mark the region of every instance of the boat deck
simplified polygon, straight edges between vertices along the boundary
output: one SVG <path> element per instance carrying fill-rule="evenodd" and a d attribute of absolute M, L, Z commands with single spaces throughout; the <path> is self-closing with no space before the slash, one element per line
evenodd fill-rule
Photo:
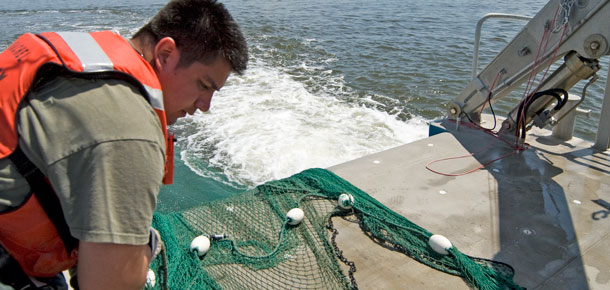
<path fill-rule="evenodd" d="M 430 125 L 447 132 L 329 168 L 332 171 L 415 223 L 433 233 L 444 235 L 464 254 L 509 263 L 515 270 L 515 282 L 529 289 L 610 289 L 610 151 L 601 152 L 592 148 L 590 142 L 575 138 L 569 141 L 561 141 L 550 136 L 550 130 L 531 129 L 526 140 L 532 149 L 517 152 L 508 144 L 482 131 L 462 126 L 456 131 L 455 124 L 447 120 Z M 339 232 L 337 242 L 345 257 L 356 264 L 355 278 L 360 289 L 470 289 L 461 278 L 437 271 L 399 253 L 378 245 L 361 231 L 358 224 L 339 218 L 332 219 Z M 426 169 L 428 163 L 444 158 L 465 156 L 464 158 L 437 161 L 429 166 L 435 170 L 447 174 L 460 174 L 502 157 L 478 171 L 460 176 L 449 176 L 435 173 Z"/>

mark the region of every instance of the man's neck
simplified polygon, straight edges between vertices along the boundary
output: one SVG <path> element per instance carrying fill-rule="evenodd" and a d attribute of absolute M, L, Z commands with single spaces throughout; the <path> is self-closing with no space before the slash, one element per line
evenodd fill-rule
<path fill-rule="evenodd" d="M 153 56 L 154 45 L 154 41 L 149 37 L 142 35 L 131 39 L 130 42 L 135 50 L 149 63 L 150 63 L 152 66 L 154 57 Z"/>

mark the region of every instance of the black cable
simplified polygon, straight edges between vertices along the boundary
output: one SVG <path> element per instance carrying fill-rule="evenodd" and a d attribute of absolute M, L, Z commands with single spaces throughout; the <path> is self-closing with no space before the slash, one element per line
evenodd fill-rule
<path fill-rule="evenodd" d="M 497 124 L 495 112 L 493 109 L 491 101 L 491 92 L 490 95 L 488 98 L 488 102 L 490 110 L 491 110 L 494 122 L 494 124 L 492 128 L 488 130 L 493 130 L 495 129 Z"/>
<path fill-rule="evenodd" d="M 491 105 L 491 102 L 489 102 L 490 107 L 492 114 L 494 122 L 494 126 L 490 129 L 482 127 L 481 125 L 476 123 L 470 118 L 469 114 L 462 112 L 463 116 L 464 114 L 469 121 L 469 122 L 481 129 L 486 130 L 492 131 L 496 128 L 497 124 L 497 121 L 495 113 Z"/>
<path fill-rule="evenodd" d="M 568 93 L 564 89 L 558 88 L 554 88 L 543 91 L 537 92 L 531 95 L 525 100 L 529 100 L 526 105 L 523 101 L 520 104 L 517 113 L 517 123 L 521 125 L 521 135 L 519 135 L 518 129 L 514 134 L 524 140 L 526 135 L 526 127 L 525 118 L 521 116 L 527 113 L 531 104 L 538 99 L 543 96 L 553 96 L 557 101 L 557 103 L 553 109 L 557 111 L 561 109 L 567 102 L 568 98 Z M 539 114 L 543 109 L 539 111 L 535 113 Z M 563 95 L 563 99 L 561 98 L 559 94 Z"/>

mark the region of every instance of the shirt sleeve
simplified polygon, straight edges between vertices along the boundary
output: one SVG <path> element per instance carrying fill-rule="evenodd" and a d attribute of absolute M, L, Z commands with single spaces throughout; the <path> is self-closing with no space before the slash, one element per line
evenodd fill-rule
<path fill-rule="evenodd" d="M 129 84 L 114 80 L 87 80 L 75 78 L 57 78 L 28 96 L 29 105 L 24 107 L 19 113 L 19 123 L 20 145 L 26 154 L 48 177 L 61 203 L 63 212 L 72 235 L 79 240 L 124 244 L 145 244 L 148 240 L 148 233 L 164 170 L 165 147 L 163 135 L 158 118 L 143 96 Z"/>

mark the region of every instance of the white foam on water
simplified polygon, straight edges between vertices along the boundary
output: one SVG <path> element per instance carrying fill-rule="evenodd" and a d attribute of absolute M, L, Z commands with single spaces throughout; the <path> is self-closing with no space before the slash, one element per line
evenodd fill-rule
<path fill-rule="evenodd" d="M 244 76 L 231 76 L 224 88 L 215 94 L 210 111 L 187 117 L 176 126 L 180 128 L 190 127 L 181 139 L 181 144 L 187 144 L 181 158 L 193 170 L 201 175 L 214 178 L 217 174 L 209 172 L 210 168 L 221 172 L 231 181 L 242 185 L 253 186 L 269 181 L 286 177 L 306 169 L 316 167 L 325 168 L 425 137 L 428 133 L 425 119 L 417 118 L 404 122 L 385 112 L 344 102 L 331 96 L 311 94 L 303 84 L 294 80 L 290 75 L 262 65 L 253 64 Z M 204 158 L 208 162 L 192 162 Z"/>

